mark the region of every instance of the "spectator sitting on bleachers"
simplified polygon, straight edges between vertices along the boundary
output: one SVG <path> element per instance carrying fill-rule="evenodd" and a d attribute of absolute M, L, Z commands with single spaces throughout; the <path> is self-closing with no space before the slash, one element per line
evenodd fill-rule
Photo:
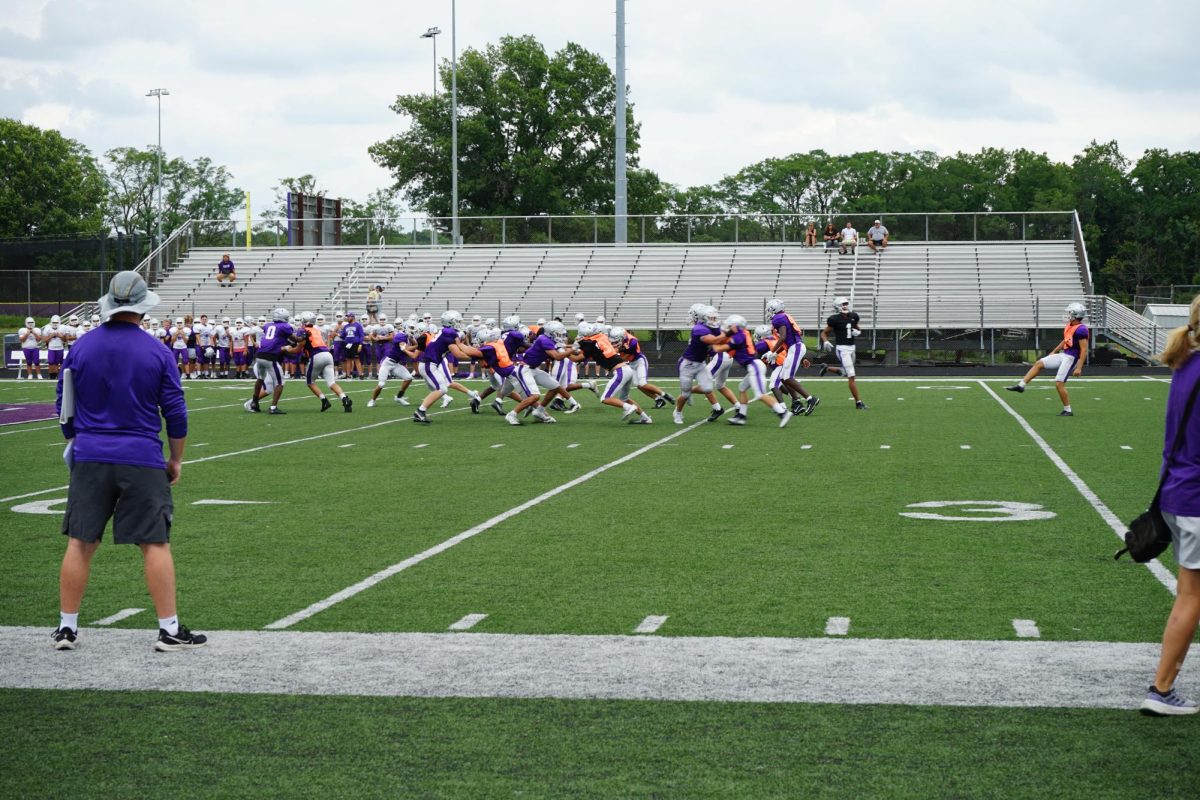
<path fill-rule="evenodd" d="M 839 243 L 839 237 L 838 232 L 833 223 L 829 222 L 825 227 L 823 233 L 826 248 L 830 249 L 838 247 Z"/>
<path fill-rule="evenodd" d="M 805 246 L 812 247 L 817 245 L 818 235 L 814 222 L 809 222 L 806 229 L 804 243 Z"/>
<path fill-rule="evenodd" d="M 888 244 L 889 230 L 883 225 L 880 220 L 876 218 L 873 225 L 868 231 L 868 244 L 873 253 L 887 248 Z"/>
<path fill-rule="evenodd" d="M 858 235 L 851 222 L 847 221 L 840 235 L 840 254 L 854 254 L 858 243 Z"/>
<path fill-rule="evenodd" d="M 232 284 L 236 279 L 236 268 L 228 253 L 223 255 L 217 267 L 217 275 L 216 279 L 218 283 L 225 283 Z"/>
<path fill-rule="evenodd" d="M 367 294 L 366 302 L 366 306 L 369 322 L 373 324 L 377 322 L 377 317 L 379 310 L 379 302 L 383 289 L 382 285 L 376 284 L 371 287 Z"/>

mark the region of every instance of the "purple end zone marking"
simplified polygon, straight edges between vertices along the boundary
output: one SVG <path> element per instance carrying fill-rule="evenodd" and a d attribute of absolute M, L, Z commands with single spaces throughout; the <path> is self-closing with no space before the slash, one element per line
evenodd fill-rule
<path fill-rule="evenodd" d="M 16 424 L 53 419 L 58 416 L 54 404 L 41 403 L 27 404 L 10 404 L 0 403 L 0 426 Z"/>

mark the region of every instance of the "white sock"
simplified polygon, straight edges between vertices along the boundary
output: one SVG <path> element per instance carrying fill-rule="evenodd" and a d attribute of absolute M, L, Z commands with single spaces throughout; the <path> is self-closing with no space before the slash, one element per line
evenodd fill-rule
<path fill-rule="evenodd" d="M 719 403 L 712 403 L 712 408 L 714 411 L 722 409 Z"/>
<path fill-rule="evenodd" d="M 1064 410 L 1068 412 L 1071 412 L 1072 410 L 1071 406 L 1069 404 L 1065 406 L 1064 405 Z"/>
<path fill-rule="evenodd" d="M 777 404 L 772 407 L 774 412 L 779 416 L 783 416 L 786 411 L 782 404 Z"/>
<path fill-rule="evenodd" d="M 470 395 L 471 399 L 480 399 L 480 395 L 478 391 L 471 390 Z"/>
<path fill-rule="evenodd" d="M 1029 384 L 1023 379 L 1021 379 L 1018 383 L 1021 387 L 1025 387 Z"/>
<path fill-rule="evenodd" d="M 170 635 L 174 635 L 178 634 L 179 628 L 178 618 L 175 614 L 167 618 L 159 618 L 158 621 L 159 627 L 164 630 Z"/>
<path fill-rule="evenodd" d="M 277 408 L 277 406 L 275 405 L 271 405 L 270 408 L 272 410 L 276 410 Z"/>
<path fill-rule="evenodd" d="M 73 631 L 78 631 L 78 612 L 72 613 L 60 612 L 60 628 L 68 628 Z"/>
<path fill-rule="evenodd" d="M 625 402 L 622 407 L 625 412 L 633 412 L 636 408 L 632 403 Z"/>
<path fill-rule="evenodd" d="M 323 400 L 327 399 L 326 398 L 326 397 L 323 393 L 319 393 L 318 395 L 318 399 Z"/>

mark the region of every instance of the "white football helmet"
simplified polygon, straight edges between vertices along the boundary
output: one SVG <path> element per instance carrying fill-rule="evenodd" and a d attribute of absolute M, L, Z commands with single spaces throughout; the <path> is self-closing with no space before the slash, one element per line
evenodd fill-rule
<path fill-rule="evenodd" d="M 458 312 L 454 310 L 447 310 L 441 314 L 441 324 L 446 327 L 460 328 L 462 324 L 462 315 Z"/>
<path fill-rule="evenodd" d="M 511 315 L 504 318 L 500 326 L 501 330 L 505 332 L 517 329 L 521 327 L 519 317 L 516 315 Z M 495 326 L 489 325 L 489 328 Z"/>
<path fill-rule="evenodd" d="M 92 325 L 96 325 L 100 324 L 100 318 L 99 314 L 92 314 L 90 321 L 91 321 Z"/>
<path fill-rule="evenodd" d="M 414 319 L 406 320 L 403 326 L 405 332 L 410 338 L 415 339 L 422 331 L 422 323 Z"/>
<path fill-rule="evenodd" d="M 490 329 L 484 326 L 478 326 L 472 335 L 472 342 L 476 347 L 488 341 L 486 337 Z"/>
<path fill-rule="evenodd" d="M 763 324 L 755 327 L 753 331 L 753 338 L 756 343 L 767 338 L 772 334 L 773 330 L 769 324 Z"/>
<path fill-rule="evenodd" d="M 627 333 L 623 327 L 617 326 L 612 326 L 608 331 L 607 335 L 609 340 L 612 345 L 618 347 L 622 345 L 625 341 Z"/>
<path fill-rule="evenodd" d="M 307 326 L 315 324 L 316 320 L 315 315 L 311 312 L 303 312 L 300 316 L 300 320 L 303 325 Z"/>
<path fill-rule="evenodd" d="M 525 341 L 531 343 L 536 338 L 533 333 L 532 330 L 524 326 L 520 326 L 517 330 Z"/>
<path fill-rule="evenodd" d="M 540 327 L 545 327 L 547 323 L 545 319 L 546 318 L 539 318 L 536 324 Z"/>
<path fill-rule="evenodd" d="M 184 323 L 183 317 L 179 317 L 175 319 L 174 324 L 175 326 L 182 327 Z"/>
<path fill-rule="evenodd" d="M 231 319 L 228 317 L 224 317 L 221 322 L 221 324 L 225 326 L 229 326 L 231 323 Z"/>
<path fill-rule="evenodd" d="M 575 316 L 576 323 L 583 322 L 586 318 L 583 313 L 576 313 Z"/>
<path fill-rule="evenodd" d="M 848 312 L 850 309 L 850 302 L 848 298 L 843 296 L 841 296 L 834 299 L 834 310 L 837 311 Z"/>
<path fill-rule="evenodd" d="M 56 325 L 61 323 L 61 317 L 58 315 L 53 315 L 50 319 L 50 323 Z"/>
<path fill-rule="evenodd" d="M 260 316 L 257 320 L 257 325 L 262 326 L 266 324 L 267 320 L 265 316 Z"/>
<path fill-rule="evenodd" d="M 719 310 L 713 306 L 706 306 L 703 314 L 704 322 L 711 327 L 718 327 L 720 324 Z"/>
<path fill-rule="evenodd" d="M 277 307 L 272 312 L 272 321 L 285 322 L 289 319 L 290 314 L 288 310 L 281 307 Z"/>
<path fill-rule="evenodd" d="M 69 319 L 69 324 L 73 325 L 77 325 L 79 322 L 79 317 L 76 315 L 72 315 Z"/>
<path fill-rule="evenodd" d="M 553 320 L 544 325 L 543 332 L 557 340 L 558 338 L 567 336 L 567 330 L 563 323 Z"/>
<path fill-rule="evenodd" d="M 483 321 L 480 315 L 477 314 L 472 316 L 472 324 L 478 325 Z"/>
<path fill-rule="evenodd" d="M 786 305 L 780 298 L 772 298 L 767 302 L 766 311 L 768 317 L 772 317 L 787 310 Z"/>
<path fill-rule="evenodd" d="M 245 323 L 244 319 L 239 317 L 235 319 L 234 324 L 239 327 L 244 327 Z"/>
<path fill-rule="evenodd" d="M 35 319 L 32 317 L 27 317 L 25 320 L 25 327 L 30 328 L 35 327 Z"/>
<path fill-rule="evenodd" d="M 335 313 L 335 319 L 340 320 L 344 319 L 345 315 L 343 312 L 339 311 Z"/>
<path fill-rule="evenodd" d="M 723 324 L 723 330 L 730 330 L 734 328 L 746 328 L 748 323 L 744 316 L 733 314 L 726 318 Z"/>
<path fill-rule="evenodd" d="M 488 318 L 484 320 L 483 325 L 488 328 L 497 328 L 497 322 L 495 318 Z"/>
<path fill-rule="evenodd" d="M 577 327 L 577 337 L 582 338 L 594 335 L 596 332 L 594 325 L 585 321 L 580 321 Z"/>
<path fill-rule="evenodd" d="M 696 303 L 691 306 L 688 311 L 688 318 L 690 323 L 694 325 L 700 322 L 704 315 L 706 309 L 706 305 L 701 303 Z"/>
<path fill-rule="evenodd" d="M 606 321 L 604 316 L 602 315 L 598 315 L 595 321 L 598 324 L 603 325 Z"/>
<path fill-rule="evenodd" d="M 153 328 L 158 328 L 160 325 L 160 321 L 156 318 L 150 318 L 149 323 Z"/>
<path fill-rule="evenodd" d="M 1070 320 L 1083 320 L 1086 314 L 1086 307 L 1081 303 L 1075 302 L 1068 305 L 1065 310 L 1066 317 Z"/>
<path fill-rule="evenodd" d="M 499 328 L 492 327 L 483 329 L 482 333 L 484 342 L 492 342 L 500 340 L 502 336 L 502 332 Z"/>
<path fill-rule="evenodd" d="M 388 319 L 386 314 L 382 313 L 377 314 L 377 319 L 380 324 L 386 324 Z"/>

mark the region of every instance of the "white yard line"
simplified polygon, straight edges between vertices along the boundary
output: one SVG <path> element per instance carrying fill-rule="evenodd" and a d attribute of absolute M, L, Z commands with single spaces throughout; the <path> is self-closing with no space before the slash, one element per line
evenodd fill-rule
<path fill-rule="evenodd" d="M 475 613 L 466 615 L 454 623 L 449 626 L 449 630 L 456 631 L 464 631 L 472 628 L 488 616 L 487 614 L 479 613 Z"/>
<path fill-rule="evenodd" d="M 1120 520 L 1082 479 L 1048 444 L 1029 424 L 1025 419 L 988 386 L 980 381 L 981 386 L 1014 418 L 1076 489 L 1110 527 L 1123 544 L 1127 526 Z M 1175 577 L 1156 559 L 1144 564 L 1150 571 L 1173 595 L 1177 593 L 1177 583 Z"/>
<path fill-rule="evenodd" d="M 76 652 L 59 652 L 51 647 L 44 627 L 0 627 L 0 685 L 6 688 L 234 693 L 243 694 L 602 699 L 1134 709 L 1158 663 L 1158 642 L 951 641 L 815 638 L 523 635 L 475 633 L 330 633 L 283 631 L 208 631 L 210 645 L 197 651 L 164 655 L 152 652 L 153 630 L 83 628 Z M 1196 680 L 1195 666 L 1187 664 L 1182 680 L 1190 686 Z"/>
<path fill-rule="evenodd" d="M 850 623 L 850 618 L 846 617 L 831 617 L 826 621 L 825 634 L 828 636 L 844 636 L 848 634 Z"/>
<path fill-rule="evenodd" d="M 112 615 L 96 621 L 91 625 L 104 626 L 108 626 L 140 613 L 146 609 L 140 608 L 126 608 Z"/>
<path fill-rule="evenodd" d="M 1034 620 L 1022 619 L 1013 619 L 1012 624 L 1016 635 L 1021 638 L 1040 638 L 1040 632 Z"/>
<path fill-rule="evenodd" d="M 650 615 L 643 619 L 634 630 L 634 633 L 643 634 L 655 633 L 665 623 L 668 618 L 667 616 L 662 616 Z"/>
<path fill-rule="evenodd" d="M 702 420 L 647 445 L 627 455 L 607 463 L 489 519 L 426 550 L 388 567 L 306 608 L 266 625 L 267 629 L 277 630 L 287 628 L 366 590 L 386 579 L 447 550 L 509 519 L 613 468 L 627 462 L 707 423 L 707 420 Z"/>

